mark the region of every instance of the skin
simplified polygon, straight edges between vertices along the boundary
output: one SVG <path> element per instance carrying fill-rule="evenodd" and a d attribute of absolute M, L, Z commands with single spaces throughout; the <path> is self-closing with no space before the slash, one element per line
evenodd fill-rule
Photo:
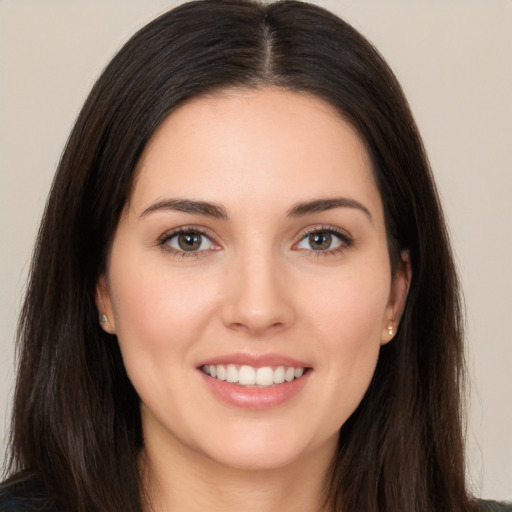
<path fill-rule="evenodd" d="M 128 373 L 140 397 L 145 447 L 143 470 L 155 510 L 238 510 L 253 511 L 322 510 L 324 480 L 336 447 L 338 431 L 360 402 L 372 378 L 381 345 L 390 341 L 389 325 L 395 332 L 406 296 L 410 273 L 405 254 L 402 267 L 391 273 L 381 199 L 373 178 L 371 161 L 358 134 L 328 104 L 312 96 L 273 88 L 258 90 L 232 90 L 193 100 L 173 112 L 155 132 L 139 163 L 132 193 L 115 233 L 106 272 L 97 283 L 98 309 L 109 318 L 103 329 L 117 334 Z M 234 352 L 255 355 L 274 353 L 304 361 L 310 369 L 307 382 L 299 392 L 279 406 L 252 410 L 225 403 L 211 392 L 197 366 L 203 361 Z M 222 208 L 226 218 L 154 206 L 173 198 L 210 202 Z M 172 231 L 179 227 L 206 232 L 200 251 L 181 252 Z M 351 200 L 347 205 L 289 215 L 298 204 L 335 197 Z M 324 236 L 329 228 L 342 234 L 332 234 L 329 251 L 312 244 L 308 234 L 312 229 Z"/>

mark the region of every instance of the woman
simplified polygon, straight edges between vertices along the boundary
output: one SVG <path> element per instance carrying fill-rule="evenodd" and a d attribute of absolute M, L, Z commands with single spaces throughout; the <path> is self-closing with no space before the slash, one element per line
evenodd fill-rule
<path fill-rule="evenodd" d="M 4 508 L 89 511 L 209 510 L 456 511 L 485 510 L 498 505 L 474 503 L 465 490 L 459 392 L 462 379 L 462 347 L 457 282 L 439 202 L 420 139 L 398 83 L 378 53 L 354 29 L 322 9 L 296 1 L 263 6 L 249 1 L 205 0 L 184 5 L 158 18 L 135 35 L 111 62 L 89 96 L 69 140 L 52 188 L 38 241 L 20 327 L 20 363 L 15 400 L 12 445 L 13 476 L 4 486 Z"/>

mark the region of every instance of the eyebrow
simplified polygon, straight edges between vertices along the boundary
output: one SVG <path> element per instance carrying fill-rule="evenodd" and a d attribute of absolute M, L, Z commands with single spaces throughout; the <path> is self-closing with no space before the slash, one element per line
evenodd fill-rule
<path fill-rule="evenodd" d="M 188 213 L 193 213 L 226 220 L 228 216 L 224 207 L 209 202 L 186 199 L 165 199 L 151 205 L 140 214 L 140 218 L 156 211 L 176 211 Z"/>
<path fill-rule="evenodd" d="M 362 211 L 368 218 L 371 222 L 373 220 L 370 212 L 361 202 L 350 198 L 341 197 L 337 198 L 320 199 L 306 202 L 298 203 L 289 210 L 288 216 L 293 217 L 299 217 L 321 212 L 337 208 L 353 208 Z"/>
<path fill-rule="evenodd" d="M 208 202 L 188 199 L 166 199 L 152 204 L 141 213 L 140 218 L 156 211 L 177 211 L 187 213 L 193 213 L 203 215 L 209 217 L 227 220 L 228 216 L 224 207 L 220 205 Z M 289 210 L 287 215 L 290 217 L 300 217 L 337 208 L 353 208 L 361 211 L 372 221 L 372 216 L 369 210 L 360 202 L 349 198 L 340 197 L 336 198 L 321 199 L 298 203 Z"/>

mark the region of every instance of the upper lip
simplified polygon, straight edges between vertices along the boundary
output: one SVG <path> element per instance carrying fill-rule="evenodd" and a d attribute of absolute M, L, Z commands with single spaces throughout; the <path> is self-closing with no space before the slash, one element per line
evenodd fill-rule
<path fill-rule="evenodd" d="M 281 366 L 299 368 L 308 368 L 312 366 L 306 362 L 284 355 L 275 353 L 261 354 L 237 353 L 231 353 L 233 354 L 228 354 L 216 356 L 201 361 L 198 365 L 199 368 L 205 365 L 225 365 L 230 364 L 241 365 L 245 365 L 258 368 L 258 367 L 273 366 Z"/>

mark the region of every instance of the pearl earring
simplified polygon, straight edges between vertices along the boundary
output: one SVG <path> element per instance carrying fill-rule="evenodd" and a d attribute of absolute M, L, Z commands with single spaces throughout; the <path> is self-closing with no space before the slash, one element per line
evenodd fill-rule
<path fill-rule="evenodd" d="M 101 327 L 105 327 L 103 326 L 108 322 L 108 318 L 105 314 L 101 314 L 103 315 L 100 315 L 99 322 Z"/>
<path fill-rule="evenodd" d="M 388 335 L 392 336 L 393 334 L 393 326 L 391 325 L 390 324 L 387 328 Z"/>

